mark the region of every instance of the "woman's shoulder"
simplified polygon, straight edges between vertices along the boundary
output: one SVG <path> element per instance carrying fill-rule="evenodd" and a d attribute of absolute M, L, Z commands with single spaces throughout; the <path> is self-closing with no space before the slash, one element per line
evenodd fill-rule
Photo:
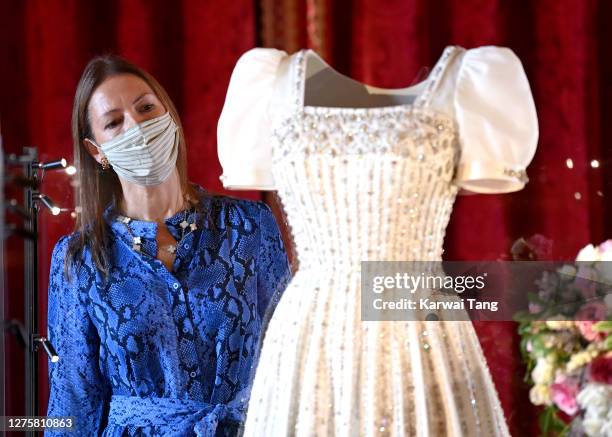
<path fill-rule="evenodd" d="M 60 275 L 64 278 L 72 277 L 83 273 L 83 268 L 89 269 L 91 261 L 86 245 L 79 251 L 81 230 L 75 230 L 71 232 L 60 236 L 57 240 L 52 250 L 50 265 L 50 275 Z"/>
<path fill-rule="evenodd" d="M 69 233 L 61 235 L 57 240 L 54 246 L 52 253 L 55 257 L 63 259 L 65 256 L 69 248 L 72 244 L 76 244 L 80 236 L 80 230 L 75 230 Z"/>
<path fill-rule="evenodd" d="M 79 228 L 69 233 L 60 236 L 57 240 L 52 250 L 51 261 L 51 268 L 62 266 L 66 263 L 69 265 L 72 273 L 85 268 L 89 271 L 93 271 L 94 264 L 90 246 L 86 241 L 81 241 L 81 236 L 82 232 Z M 69 260 L 65 259 L 70 256 Z"/>
<path fill-rule="evenodd" d="M 215 219 L 222 217 L 230 217 L 254 219 L 258 222 L 261 213 L 270 210 L 269 206 L 264 202 L 260 200 L 254 200 L 242 198 L 220 193 L 208 192 L 208 191 L 199 198 L 204 202 L 203 208 L 209 212 Z"/>

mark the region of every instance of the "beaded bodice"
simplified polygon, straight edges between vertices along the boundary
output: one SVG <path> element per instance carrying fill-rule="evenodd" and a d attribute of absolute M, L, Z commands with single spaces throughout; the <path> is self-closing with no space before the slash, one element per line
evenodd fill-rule
<path fill-rule="evenodd" d="M 293 236 L 300 268 L 358 268 L 361 260 L 440 260 L 445 231 L 458 188 L 451 183 L 459 151 L 453 118 L 430 107 L 429 100 L 443 71 L 455 51 L 455 46 L 448 45 L 426 81 L 424 90 L 412 103 L 393 106 L 361 108 L 304 106 L 305 50 L 298 52 L 292 61 L 296 63 L 292 70 L 294 111 L 281 118 L 273 129 L 273 173 Z"/>

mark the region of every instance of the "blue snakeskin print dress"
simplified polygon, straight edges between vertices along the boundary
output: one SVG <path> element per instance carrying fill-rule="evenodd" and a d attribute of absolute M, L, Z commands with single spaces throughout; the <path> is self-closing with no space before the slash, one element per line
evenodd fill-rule
<path fill-rule="evenodd" d="M 75 416 L 74 432 L 64 432 L 68 436 L 234 436 L 241 432 L 265 326 L 292 274 L 276 221 L 269 207 L 264 202 L 245 200 L 206 192 L 201 186 L 194 184 L 200 201 L 194 213 L 197 229 L 187 234 L 178 246 L 172 272 L 158 259 L 145 254 L 157 254 L 156 223 L 136 220 L 130 222 L 133 234 L 141 237 L 141 252 L 135 251 L 125 224 L 115 220 L 118 214 L 112 202 L 103 215 L 112 230 L 110 281 L 104 282 L 86 248 L 80 267 L 72 270 L 75 279 L 71 282 L 63 277 L 63 263 L 69 239 L 77 233 L 62 236 L 53 248 L 48 289 L 48 336 L 61 358 L 56 364 L 49 361 L 50 393 L 47 416 Z M 164 220 L 170 232 L 179 241 L 184 211 Z M 46 431 L 45 435 L 62 435 L 62 431 Z"/>

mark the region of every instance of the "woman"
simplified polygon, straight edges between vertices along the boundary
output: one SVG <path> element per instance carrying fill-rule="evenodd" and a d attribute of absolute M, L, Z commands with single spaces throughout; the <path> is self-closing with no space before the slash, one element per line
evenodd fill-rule
<path fill-rule="evenodd" d="M 80 213 L 73 233 L 61 237 L 53 249 L 49 284 L 48 335 L 60 358 L 56 363 L 49 362 L 50 395 L 47 414 L 51 416 L 74 416 L 74 435 L 103 436 L 138 435 L 223 436 L 236 435 L 241 429 L 264 329 L 278 299 L 291 275 L 287 256 L 273 215 L 267 204 L 207 193 L 200 185 L 188 182 L 186 146 L 178 114 L 167 94 L 152 76 L 117 56 L 95 57 L 86 67 L 78 85 L 74 103 L 72 127 L 75 161 L 79 171 L 76 192 Z"/>

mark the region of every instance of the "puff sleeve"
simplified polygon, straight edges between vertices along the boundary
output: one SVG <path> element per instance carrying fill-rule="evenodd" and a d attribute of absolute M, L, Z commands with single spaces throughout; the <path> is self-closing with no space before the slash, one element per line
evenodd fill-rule
<path fill-rule="evenodd" d="M 47 429 L 43 435 L 62 436 L 84 435 L 91 436 L 101 435 L 106 425 L 111 390 L 99 368 L 99 356 L 100 340 L 96 329 L 87 311 L 87 303 L 88 290 L 94 284 L 92 271 L 85 265 L 78 269 L 72 269 L 71 282 L 65 279 L 63 265 L 68 245 L 70 234 L 60 238 L 53 249 L 49 276 L 47 336 L 56 349 L 59 358 L 57 362 L 48 361 L 48 371 L 50 391 L 47 409 L 47 416 L 73 416 L 75 420 L 73 424 L 73 432 Z"/>
<path fill-rule="evenodd" d="M 455 184 L 466 190 L 479 193 L 505 193 L 521 190 L 528 180 L 526 172 L 526 168 L 534 156 L 538 139 L 538 121 L 534 102 L 526 75 L 520 60 L 512 50 L 506 47 L 484 46 L 465 51 L 457 76 L 453 100 L 453 106 L 458 127 L 461 152 L 455 175 Z"/>
<path fill-rule="evenodd" d="M 217 126 L 217 149 L 219 159 L 223 172 L 220 178 L 225 189 L 246 189 L 275 190 L 271 169 L 271 145 L 269 140 L 271 123 L 270 108 L 278 67 L 282 59 L 287 55 L 286 51 L 269 48 L 254 48 L 244 53 L 237 62 L 231 76 L 223 108 Z"/>

